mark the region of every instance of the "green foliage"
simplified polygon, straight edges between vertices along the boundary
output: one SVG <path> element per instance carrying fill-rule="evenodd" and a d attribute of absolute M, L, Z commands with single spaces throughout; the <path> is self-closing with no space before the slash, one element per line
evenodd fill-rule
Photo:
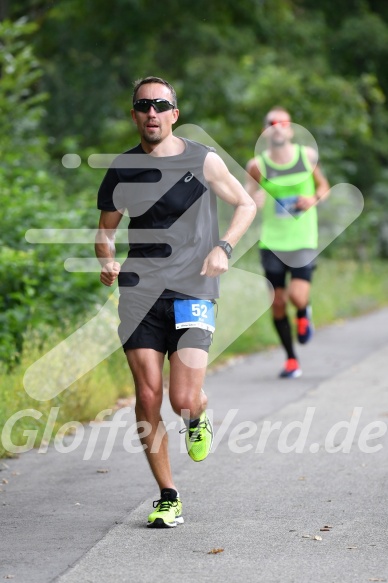
<path fill-rule="evenodd" d="M 41 323 L 59 326 L 80 316 L 96 297 L 96 285 L 84 278 L 66 275 L 63 268 L 63 259 L 69 251 L 62 246 L 32 246 L 26 242 L 25 233 L 29 228 L 68 227 L 84 226 L 86 210 L 75 212 L 64 200 L 65 189 L 63 181 L 53 171 L 48 153 L 47 140 L 42 133 L 41 124 L 47 95 L 38 91 L 36 85 L 43 72 L 25 36 L 34 33 L 36 26 L 20 20 L 14 23 L 7 21 L 0 23 L 0 151 L 2 162 L 0 173 L 1 208 L 0 259 L 0 359 L 12 367 L 20 358 L 24 339 L 28 331 Z M 70 252 L 76 256 L 81 252 L 71 245 Z"/>
<path fill-rule="evenodd" d="M 9 152 L 7 146 L 13 147 L 17 146 L 21 148 L 25 146 L 24 140 L 27 134 L 30 138 L 27 149 L 36 154 L 39 150 L 42 140 L 42 136 L 36 136 L 33 140 L 33 134 L 37 131 L 43 111 L 42 103 L 48 96 L 42 93 L 35 93 L 34 88 L 37 82 L 41 78 L 42 74 L 37 61 L 33 54 L 32 47 L 23 41 L 23 36 L 30 35 L 37 30 L 37 26 L 31 23 L 27 24 L 25 19 L 21 19 L 13 24 L 9 21 L 5 21 L 0 24 L 0 57 L 1 85 L 0 104 L 2 113 L 1 122 L 0 145 L 8 162 L 13 148 Z"/>
<path fill-rule="evenodd" d="M 321 159 L 332 183 L 339 180 L 353 182 L 368 198 L 378 177 L 381 163 L 387 164 L 387 117 L 385 94 L 388 90 L 388 75 L 385 65 L 388 42 L 387 10 L 372 0 L 353 0 L 333 11 L 332 1 L 316 3 L 309 0 L 285 0 L 209 3 L 202 0 L 190 5 L 174 0 L 166 0 L 162 6 L 153 0 L 118 0 L 112 4 L 100 0 L 88 1 L 66 0 L 49 8 L 40 0 L 30 0 L 26 3 L 16 2 L 13 12 L 15 16 L 28 13 L 41 24 L 33 38 L 36 49 L 46 68 L 40 86 L 51 95 L 44 122 L 55 155 L 60 156 L 65 139 L 74 138 L 79 150 L 121 151 L 136 140 L 136 133 L 129 119 L 132 83 L 136 78 L 150 74 L 165 76 L 177 87 L 181 110 L 180 123 L 194 123 L 201 126 L 243 165 L 253 152 L 256 141 L 261 132 L 261 121 L 268 108 L 277 102 L 289 108 L 296 122 L 308 128 L 318 141 Z M 365 150 L 373 152 L 365 161 Z"/>

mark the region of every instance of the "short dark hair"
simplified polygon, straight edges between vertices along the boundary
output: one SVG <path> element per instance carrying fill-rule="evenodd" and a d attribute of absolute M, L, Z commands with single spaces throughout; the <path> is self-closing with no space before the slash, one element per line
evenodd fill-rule
<path fill-rule="evenodd" d="M 136 95 L 140 87 L 143 85 L 151 83 L 158 83 L 163 85 L 167 87 L 171 93 L 172 97 L 172 102 L 176 108 L 177 106 L 177 98 L 175 90 L 172 85 L 165 80 L 159 77 L 149 76 L 144 78 L 138 79 L 134 82 L 133 99 L 133 103 L 136 99 Z"/>

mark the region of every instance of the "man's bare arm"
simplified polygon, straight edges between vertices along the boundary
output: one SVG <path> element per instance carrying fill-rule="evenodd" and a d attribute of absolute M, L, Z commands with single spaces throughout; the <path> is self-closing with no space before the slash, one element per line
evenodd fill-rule
<path fill-rule="evenodd" d="M 216 153 L 209 153 L 205 159 L 204 170 L 204 174 L 205 178 L 216 195 L 221 199 L 235 207 L 235 209 L 232 219 L 228 228 L 221 238 L 234 247 L 249 227 L 255 217 L 256 211 L 256 207 L 251 198 L 236 178 L 231 174 L 222 159 Z M 201 273 L 203 275 L 214 277 L 228 270 L 228 261 L 225 252 L 219 247 L 215 247 L 209 254 L 205 260 Z"/>
<path fill-rule="evenodd" d="M 98 230 L 95 243 L 95 253 L 102 267 L 102 270 L 100 276 L 100 280 L 105 286 L 112 286 L 120 271 L 120 263 L 115 261 L 115 233 L 123 215 L 120 211 L 109 212 L 107 211 L 101 211 Z"/>
<path fill-rule="evenodd" d="M 318 156 L 316 151 L 312 148 L 308 148 L 307 153 L 309 160 L 312 165 L 313 169 L 313 177 L 315 185 L 315 198 L 319 201 L 326 199 L 330 193 L 330 186 L 328 181 L 324 175 L 318 163 Z"/>
<path fill-rule="evenodd" d="M 298 204 L 297 206 L 302 210 L 307 210 L 315 205 L 319 202 L 324 200 L 330 195 L 330 185 L 323 173 L 318 164 L 318 155 L 315 149 L 308 147 L 310 148 L 306 148 L 307 155 L 313 169 L 312 174 L 315 186 L 315 192 L 310 194 L 312 196 L 304 197 L 299 197 Z"/>
<path fill-rule="evenodd" d="M 265 200 L 265 193 L 264 189 L 260 188 L 259 184 L 261 179 L 261 174 L 256 159 L 252 158 L 247 164 L 246 169 L 248 175 L 245 187 L 246 190 L 252 198 L 255 203 L 257 208 L 260 209 L 263 207 Z"/>

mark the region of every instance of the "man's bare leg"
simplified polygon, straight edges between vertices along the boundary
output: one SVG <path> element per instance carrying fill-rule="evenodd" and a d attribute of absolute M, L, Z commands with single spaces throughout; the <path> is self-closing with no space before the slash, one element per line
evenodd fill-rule
<path fill-rule="evenodd" d="M 184 348 L 172 354 L 170 358 L 170 400 L 174 411 L 182 416 L 185 422 L 185 437 L 186 447 L 189 455 L 194 461 L 199 462 L 204 460 L 210 452 L 213 440 L 213 428 L 210 420 L 205 412 L 207 404 L 207 398 L 202 388 L 206 371 L 207 359 L 207 352 L 197 348 Z"/>
<path fill-rule="evenodd" d="M 160 412 L 163 396 L 163 379 L 162 375 L 164 355 L 152 349 L 131 349 L 126 352 L 128 363 L 134 378 L 136 393 L 136 419 L 138 423 L 145 422 L 152 429 L 147 436 L 148 431 L 140 438 L 152 472 L 161 490 L 166 487 L 176 489 L 173 481 L 168 452 L 168 438 Z"/>
<path fill-rule="evenodd" d="M 309 281 L 304 280 L 297 278 L 293 278 L 290 283 L 288 292 L 290 301 L 298 310 L 301 309 L 306 308 L 309 303 L 309 298 L 311 285 Z"/>
<path fill-rule="evenodd" d="M 170 358 L 170 400 L 173 410 L 179 415 L 187 419 L 197 419 L 206 408 L 207 402 L 207 398 L 202 389 L 206 371 L 208 356 L 207 352 L 203 350 L 195 348 L 183 348 L 173 353 Z"/>

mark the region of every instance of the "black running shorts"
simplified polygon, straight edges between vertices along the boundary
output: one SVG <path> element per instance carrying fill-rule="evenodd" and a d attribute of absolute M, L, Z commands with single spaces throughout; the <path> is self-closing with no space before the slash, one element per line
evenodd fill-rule
<path fill-rule="evenodd" d="M 212 332 L 200 328 L 180 329 L 175 329 L 174 299 L 157 299 L 154 304 L 147 298 L 140 298 L 131 293 L 122 292 L 120 296 L 118 309 L 120 321 L 118 332 L 124 351 L 141 348 L 149 348 L 170 356 L 174 352 L 179 348 L 200 348 L 208 353 L 212 340 Z"/>
<path fill-rule="evenodd" d="M 311 282 L 313 272 L 316 267 L 314 260 L 315 250 L 303 249 L 299 251 L 287 252 L 277 252 L 275 253 L 268 249 L 259 249 L 261 258 L 261 262 L 265 273 L 265 276 L 270 282 L 274 288 L 286 288 L 286 277 L 289 272 L 292 279 L 300 279 Z M 294 265 L 304 265 L 301 267 L 291 267 Z"/>

